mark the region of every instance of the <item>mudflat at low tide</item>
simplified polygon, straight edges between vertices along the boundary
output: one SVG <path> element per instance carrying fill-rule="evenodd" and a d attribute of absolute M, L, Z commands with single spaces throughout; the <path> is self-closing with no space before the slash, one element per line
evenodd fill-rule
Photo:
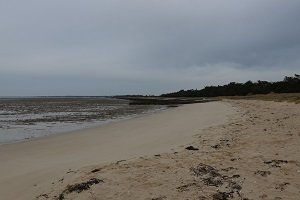
<path fill-rule="evenodd" d="M 97 97 L 31 97 L 29 98 L 0 98 L 0 144 L 30 139 L 74 130 L 97 126 L 110 122 L 131 118 L 143 114 L 153 112 L 166 108 L 166 106 L 156 105 L 130 105 L 130 101 L 111 98 Z"/>

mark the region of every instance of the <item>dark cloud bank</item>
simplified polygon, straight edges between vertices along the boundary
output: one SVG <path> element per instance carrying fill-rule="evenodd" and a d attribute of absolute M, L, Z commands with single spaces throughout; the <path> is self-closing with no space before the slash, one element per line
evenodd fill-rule
<path fill-rule="evenodd" d="M 300 72 L 300 0 L 248 0 L 244 1 L 236 0 L 219 1 L 215 0 L 144 0 L 115 0 L 109 1 L 87 0 L 54 0 L 50 1 L 30 0 L 26 1 L 16 0 L 0 0 L 0 96 L 15 95 L 101 95 L 124 94 L 155 94 L 189 88 L 200 88 L 206 85 L 227 83 L 231 81 L 264 80 L 280 80 L 285 76 Z"/>

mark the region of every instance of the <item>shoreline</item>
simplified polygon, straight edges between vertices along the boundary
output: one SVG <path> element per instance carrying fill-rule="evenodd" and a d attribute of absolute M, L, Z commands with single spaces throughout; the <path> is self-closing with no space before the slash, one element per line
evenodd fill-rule
<path fill-rule="evenodd" d="M 139 114 L 135 114 L 119 117 L 121 118 L 109 119 L 108 119 L 104 121 L 98 121 L 86 122 L 82 123 L 82 127 L 81 128 L 77 128 L 73 130 L 62 131 L 40 136 L 11 141 L 9 142 L 0 142 L 0 147 L 5 145 L 9 145 L 19 143 L 28 142 L 50 137 L 55 137 L 59 135 L 66 134 L 72 134 L 73 132 L 84 131 L 90 129 L 97 128 L 110 124 L 116 123 L 133 119 L 150 115 L 157 113 L 162 112 L 178 107 L 182 106 L 183 105 L 179 105 L 175 107 L 167 107 L 158 109 L 148 110 L 146 112 Z M 87 127 L 83 126 L 87 125 Z"/>
<path fill-rule="evenodd" d="M 24 142 L 0 146 L 0 162 L 5 164 L 0 166 L 0 194 L 6 199 L 32 199 L 36 194 L 50 185 L 57 178 L 70 169 L 76 169 L 90 165 L 101 164 L 107 164 L 114 161 L 152 155 L 159 153 L 167 152 L 182 145 L 192 142 L 194 137 L 201 129 L 220 124 L 225 123 L 227 116 L 234 112 L 228 104 L 221 102 L 208 102 L 210 103 L 191 104 L 148 115 L 84 130 L 75 131 Z M 17 192 L 14 188 L 18 188 Z"/>

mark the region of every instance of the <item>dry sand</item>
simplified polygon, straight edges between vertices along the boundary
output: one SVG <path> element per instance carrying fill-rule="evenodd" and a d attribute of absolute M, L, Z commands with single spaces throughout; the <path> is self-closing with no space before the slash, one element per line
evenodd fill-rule
<path fill-rule="evenodd" d="M 129 200 L 133 199 L 156 200 L 178 199 L 201 200 L 211 199 L 216 200 L 236 199 L 249 200 L 263 199 L 274 200 L 300 199 L 300 104 L 247 100 L 234 100 L 223 103 L 232 105 L 238 113 L 231 115 L 230 119 L 226 124 L 210 126 L 210 120 L 205 124 L 210 127 L 204 129 L 200 118 L 209 118 L 202 109 L 208 108 L 215 113 L 214 117 L 219 117 L 218 122 L 223 121 L 225 110 L 221 103 L 215 103 L 185 106 L 171 111 L 150 117 L 154 126 L 143 125 L 145 131 L 150 128 L 153 133 L 157 131 L 158 122 L 154 122 L 158 116 L 166 115 L 167 124 L 161 121 L 163 127 L 169 125 L 167 130 L 160 129 L 160 134 L 172 129 L 176 135 L 182 133 L 190 136 L 197 133 L 190 145 L 200 150 L 186 150 L 184 146 L 179 146 L 176 150 L 151 156 L 144 156 L 137 159 L 129 159 L 105 165 L 101 164 L 93 165 L 82 168 L 73 167 L 70 171 L 66 172 L 49 187 L 40 187 L 41 192 L 36 199 L 50 199 L 54 198 L 67 199 L 97 199 L 101 200 L 120 199 Z M 163 152 L 173 145 L 167 142 L 167 149 L 160 148 L 155 152 L 156 146 L 154 141 L 151 153 Z M 176 141 L 169 133 L 168 135 L 172 143 Z M 187 142 L 184 138 L 175 145 Z M 95 156 L 96 161 L 102 160 L 101 156 Z M 216 114 L 216 110 L 222 110 L 218 116 Z M 178 113 L 180 118 L 172 115 Z M 143 150 L 141 154 L 148 152 Z M 13 188 L 18 192 L 19 188 Z M 158 143 L 162 138 L 157 139 Z"/>
<path fill-rule="evenodd" d="M 5 200 L 57 198 L 67 185 L 77 181 L 84 181 L 91 175 L 85 171 L 94 166 L 106 166 L 106 174 L 102 171 L 93 175 L 105 178 L 105 184 L 99 184 L 88 191 L 78 194 L 73 193 L 64 195 L 67 199 L 71 195 L 70 199 L 76 198 L 83 199 L 93 199 L 93 191 L 102 186 L 106 189 L 100 189 L 105 195 L 96 192 L 96 199 L 126 199 L 147 198 L 157 183 L 148 183 L 144 176 L 136 173 L 151 175 L 147 171 L 147 162 L 154 171 L 160 172 L 163 167 L 170 164 L 172 167 L 171 158 L 164 161 L 163 156 L 156 166 L 152 162 L 157 162 L 156 160 L 145 161 L 139 156 L 152 156 L 156 154 L 167 153 L 166 158 L 173 155 L 172 152 L 181 150 L 183 146 L 196 140 L 195 135 L 201 133 L 203 129 L 225 123 L 229 116 L 235 113 L 234 108 L 227 103 L 219 102 L 211 102 L 203 104 L 186 105 L 158 113 L 89 129 L 13 144 L 4 145 L 0 146 L 0 199 Z M 120 160 L 129 160 L 133 160 L 130 168 L 125 168 L 110 163 Z M 140 191 L 131 193 L 129 188 L 134 187 L 135 183 L 141 186 L 134 188 Z M 174 195 L 167 190 L 161 191 L 169 195 Z M 160 180 L 159 174 L 152 179 Z M 123 191 L 129 196 L 122 196 Z M 166 162 L 162 166 L 159 162 Z M 116 171 L 109 169 L 113 167 Z M 134 170 L 135 174 L 129 170 Z"/>

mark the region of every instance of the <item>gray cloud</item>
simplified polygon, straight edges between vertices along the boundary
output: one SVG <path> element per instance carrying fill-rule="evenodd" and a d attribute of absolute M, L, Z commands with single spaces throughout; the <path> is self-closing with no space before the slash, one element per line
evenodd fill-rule
<path fill-rule="evenodd" d="M 233 81 L 260 80 L 274 80 L 283 78 L 282 76 L 299 72 L 300 59 L 299 55 L 300 49 L 300 1 L 296 0 L 283 1 L 279 0 L 248 0 L 244 1 L 232 0 L 223 1 L 211 0 L 163 0 L 144 1 L 140 0 L 114 0 L 110 1 L 82 0 L 60 0 L 46 1 L 30 0 L 26 1 L 14 0 L 1 0 L 0 8 L 0 95 L 102 95 L 134 93 L 155 94 L 179 89 L 194 88 L 200 88 L 208 84 L 221 84 Z"/>

